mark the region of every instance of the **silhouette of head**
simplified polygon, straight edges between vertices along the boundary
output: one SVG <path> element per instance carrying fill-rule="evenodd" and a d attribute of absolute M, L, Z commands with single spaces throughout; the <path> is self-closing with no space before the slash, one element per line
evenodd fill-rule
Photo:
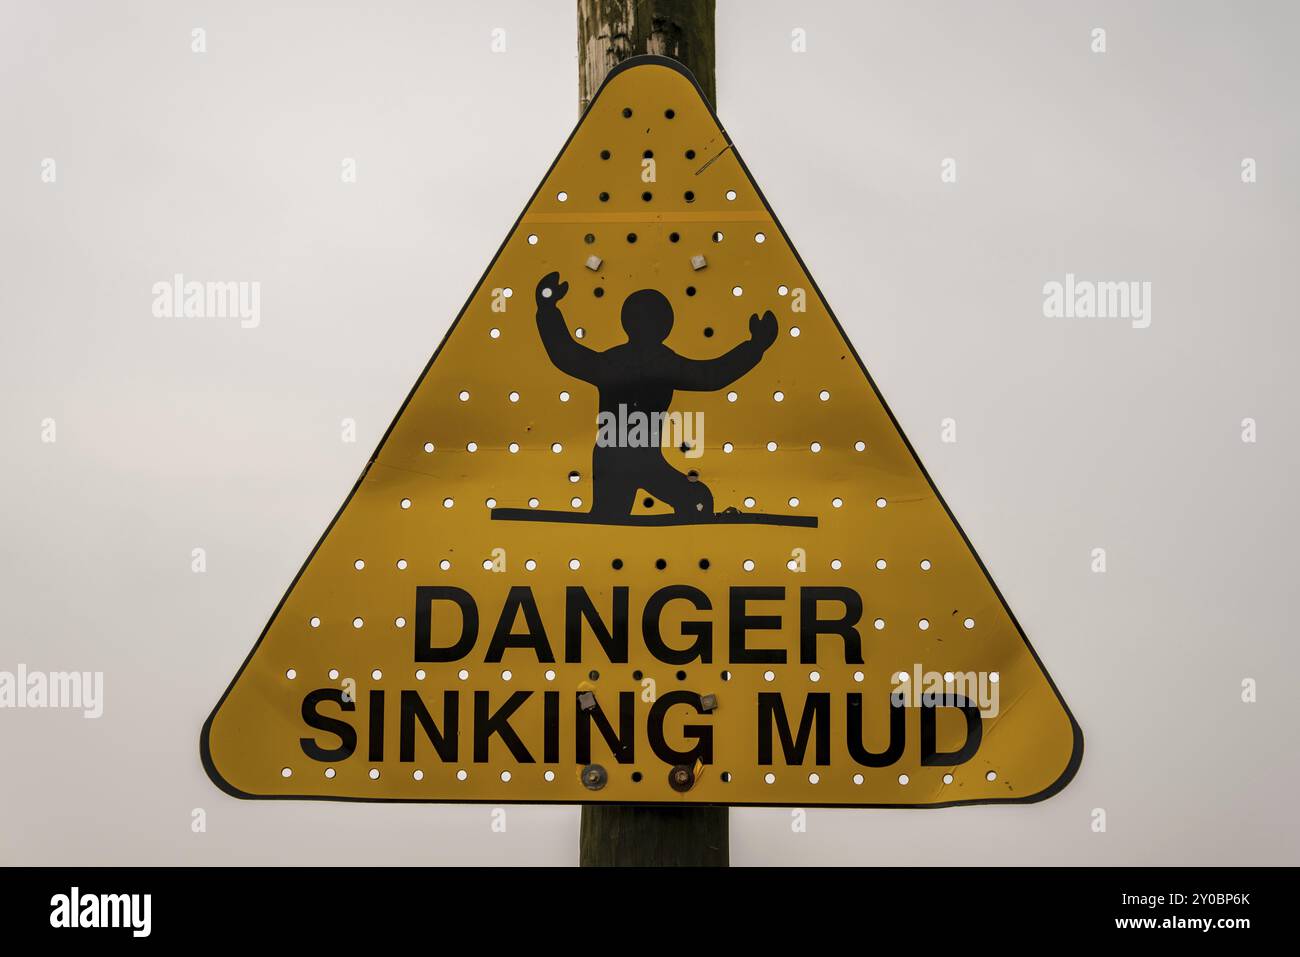
<path fill-rule="evenodd" d="M 621 321 L 630 343 L 661 343 L 672 329 L 674 318 L 670 302 L 662 293 L 652 289 L 643 289 L 629 295 L 624 301 L 621 311 Z"/>

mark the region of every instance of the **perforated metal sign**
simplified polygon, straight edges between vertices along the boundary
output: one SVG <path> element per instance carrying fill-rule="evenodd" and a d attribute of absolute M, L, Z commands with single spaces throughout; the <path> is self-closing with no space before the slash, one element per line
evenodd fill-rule
<path fill-rule="evenodd" d="M 649 57 L 628 61 L 609 75 L 203 729 L 202 760 L 215 783 L 239 797 L 359 800 L 913 806 L 1037 800 L 1056 792 L 1074 775 L 1083 750 L 1080 730 L 986 571 L 927 475 L 692 77 L 673 61 Z"/>

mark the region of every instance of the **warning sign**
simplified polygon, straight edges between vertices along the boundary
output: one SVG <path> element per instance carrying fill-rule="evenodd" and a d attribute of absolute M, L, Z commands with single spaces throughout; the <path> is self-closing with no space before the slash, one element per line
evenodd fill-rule
<path fill-rule="evenodd" d="M 367 800 L 926 806 L 1044 799 L 1067 784 L 1080 762 L 1083 735 L 976 554 L 927 475 L 720 124 L 687 72 L 671 60 L 642 56 L 612 71 L 413 389 L 355 487 L 302 568 L 202 731 L 202 762 L 217 785 L 240 797 Z"/>

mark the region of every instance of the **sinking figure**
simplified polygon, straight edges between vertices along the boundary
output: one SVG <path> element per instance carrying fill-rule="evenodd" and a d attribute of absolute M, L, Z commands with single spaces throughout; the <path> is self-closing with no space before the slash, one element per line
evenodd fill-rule
<path fill-rule="evenodd" d="M 538 331 L 548 356 L 559 370 L 598 387 L 600 412 L 614 416 L 639 412 L 648 418 L 666 413 L 676 391 L 715 391 L 727 386 L 752 370 L 778 336 L 778 321 L 771 311 L 749 318 L 751 336 L 720 357 L 701 360 L 682 357 L 664 344 L 675 320 L 669 299 L 653 288 L 630 293 L 621 307 L 621 321 L 629 341 L 599 353 L 574 340 L 557 305 L 569 288 L 555 271 L 541 278 L 536 291 Z M 593 498 L 591 516 L 597 520 L 625 518 L 631 513 L 639 487 L 671 506 L 682 522 L 705 522 L 713 517 L 713 497 L 707 485 L 672 468 L 657 442 L 637 446 L 596 444 L 593 450 Z"/>

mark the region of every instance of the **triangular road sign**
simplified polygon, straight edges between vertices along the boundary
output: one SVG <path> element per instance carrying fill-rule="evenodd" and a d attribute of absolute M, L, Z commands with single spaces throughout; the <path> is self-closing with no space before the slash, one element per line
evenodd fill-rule
<path fill-rule="evenodd" d="M 1021 629 L 913 451 L 691 75 L 672 60 L 641 56 L 611 71 L 203 729 L 202 762 L 217 785 L 240 797 L 354 800 L 912 806 L 1039 800 L 1065 787 L 1081 761 L 1083 735 Z"/>

